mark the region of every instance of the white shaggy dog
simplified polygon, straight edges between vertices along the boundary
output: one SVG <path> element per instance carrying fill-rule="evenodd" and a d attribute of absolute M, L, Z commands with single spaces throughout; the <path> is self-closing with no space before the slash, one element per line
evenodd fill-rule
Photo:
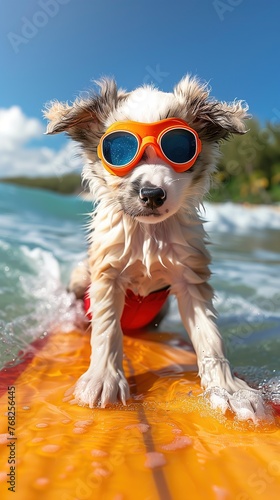
<path fill-rule="evenodd" d="M 97 204 L 91 223 L 91 236 L 88 264 L 79 268 L 74 275 L 71 287 L 81 297 L 90 283 L 90 298 L 93 313 L 91 343 L 92 351 L 89 368 L 76 383 L 75 398 L 78 404 L 103 407 L 120 399 L 124 405 L 129 397 L 129 387 L 123 372 L 123 335 L 120 322 L 127 289 L 144 297 L 153 292 L 170 286 L 170 293 L 176 295 L 182 320 L 196 352 L 202 387 L 208 391 L 210 403 L 225 412 L 227 408 L 238 414 L 239 418 L 256 420 L 265 414 L 261 396 L 244 382 L 233 375 L 224 353 L 223 341 L 215 323 L 215 312 L 212 305 L 213 291 L 208 283 L 210 258 L 205 245 L 205 232 L 197 211 L 209 187 L 210 177 L 219 155 L 218 142 L 234 133 L 244 134 L 247 106 L 240 101 L 227 104 L 209 98 L 209 90 L 195 78 L 185 76 L 171 93 L 164 93 L 151 86 L 143 86 L 131 92 L 118 90 L 114 81 L 105 79 L 99 82 L 100 93 L 77 99 L 74 104 L 51 102 L 44 114 L 50 120 L 46 133 L 52 134 L 64 131 L 81 144 L 85 162 L 83 175 Z M 123 176 L 114 175 L 106 169 L 98 157 L 97 148 L 104 133 L 113 123 L 132 121 L 147 124 L 164 120 L 171 117 L 182 120 L 197 133 L 202 145 L 201 151 L 192 167 L 182 172 L 177 172 L 158 153 L 152 144 L 148 145 L 135 167 Z"/>

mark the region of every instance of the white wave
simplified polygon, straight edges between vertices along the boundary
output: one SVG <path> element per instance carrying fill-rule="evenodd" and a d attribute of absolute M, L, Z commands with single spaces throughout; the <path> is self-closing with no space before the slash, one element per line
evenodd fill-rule
<path fill-rule="evenodd" d="M 22 283 L 25 295 L 37 302 L 36 308 L 36 312 L 38 320 L 38 327 L 42 330 L 58 325 L 63 331 L 68 331 L 78 326 L 84 318 L 84 313 L 80 304 L 76 302 L 74 295 L 67 292 L 61 281 L 61 269 L 57 260 L 53 254 L 40 248 L 29 249 L 28 247 L 22 245 L 21 249 L 28 263 L 33 269 L 33 276 L 29 273 L 26 280 Z"/>
<path fill-rule="evenodd" d="M 205 227 L 207 231 L 239 233 L 245 232 L 256 229 L 261 230 L 269 229 L 280 230 L 280 209 L 277 207 L 261 205 L 261 206 L 246 206 L 230 202 L 219 204 L 205 203 L 205 213 L 202 209 L 201 215 L 206 222 Z"/>
<path fill-rule="evenodd" d="M 14 300 L 7 309 L 2 320 L 0 316 L 0 341 L 3 346 L 0 356 L 0 366 L 9 361 L 19 362 L 18 351 L 23 352 L 34 339 L 45 336 L 54 329 L 58 328 L 62 331 L 67 332 L 81 328 L 85 320 L 83 308 L 81 301 L 76 301 L 74 294 L 68 293 L 61 281 L 61 268 L 58 261 L 52 253 L 38 247 L 31 249 L 23 245 L 17 248 L 16 256 L 18 267 L 11 275 L 10 280 L 7 285 L 9 294 Z M 10 271 L 15 262 L 11 263 L 6 268 Z M 7 244 L 5 249 L 11 253 L 11 249 Z"/>

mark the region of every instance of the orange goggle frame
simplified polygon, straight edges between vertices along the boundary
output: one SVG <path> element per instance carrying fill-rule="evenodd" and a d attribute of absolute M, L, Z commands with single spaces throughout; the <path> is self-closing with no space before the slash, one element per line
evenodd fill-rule
<path fill-rule="evenodd" d="M 184 172 L 192 167 L 201 151 L 201 142 L 196 131 L 194 130 L 183 120 L 175 118 L 169 118 L 152 123 L 143 123 L 131 121 L 115 122 L 109 127 L 101 138 L 97 150 L 98 156 L 101 160 L 104 166 L 111 174 L 119 176 L 124 176 L 136 166 L 140 161 L 145 150 L 148 146 L 152 146 L 155 150 L 158 156 L 166 162 L 177 172 Z"/>

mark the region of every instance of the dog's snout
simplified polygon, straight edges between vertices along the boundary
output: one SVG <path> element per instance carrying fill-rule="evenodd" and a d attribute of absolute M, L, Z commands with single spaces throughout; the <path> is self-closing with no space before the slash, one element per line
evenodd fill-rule
<path fill-rule="evenodd" d="M 158 187 L 144 187 L 140 189 L 139 197 L 143 205 L 148 208 L 157 208 L 161 206 L 162 206 L 166 199 L 166 193 L 162 188 Z"/>

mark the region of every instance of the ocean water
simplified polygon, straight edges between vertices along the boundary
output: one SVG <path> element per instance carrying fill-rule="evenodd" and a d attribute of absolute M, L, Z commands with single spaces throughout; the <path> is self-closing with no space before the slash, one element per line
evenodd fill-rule
<path fill-rule="evenodd" d="M 0 364 L 20 362 L 19 351 L 23 351 L 33 339 L 47 335 L 50 330 L 58 326 L 66 332 L 76 327 L 81 327 L 84 317 L 82 307 L 66 289 L 71 268 L 86 255 L 86 225 L 91 207 L 91 203 L 75 196 L 62 196 L 45 191 L 0 184 Z M 267 207 L 247 208 L 229 203 L 217 205 L 206 203 L 202 216 L 206 221 L 205 226 L 210 236 L 213 261 L 211 282 L 216 291 L 215 305 L 219 315 L 218 324 L 225 340 L 228 356 L 236 372 L 256 387 L 260 388 L 276 403 L 280 404 L 280 334 L 280 209 Z M 178 313 L 175 300 L 171 299 L 169 311 L 159 329 L 185 334 Z"/>

